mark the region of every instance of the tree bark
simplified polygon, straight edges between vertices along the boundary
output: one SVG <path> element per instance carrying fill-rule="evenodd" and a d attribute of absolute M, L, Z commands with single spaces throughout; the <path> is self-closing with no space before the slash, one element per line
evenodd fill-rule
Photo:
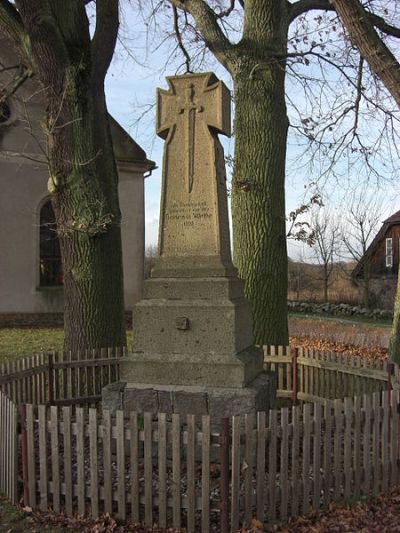
<path fill-rule="evenodd" d="M 287 299 L 288 278 L 288 267 L 285 222 L 285 168 L 288 122 L 284 88 L 285 62 L 276 58 L 285 56 L 287 49 L 288 15 L 286 2 L 254 0 L 245 4 L 245 12 L 243 37 L 237 48 L 237 60 L 231 73 L 233 78 L 235 106 L 235 146 L 232 188 L 232 206 L 234 259 L 240 275 L 245 281 L 245 292 L 252 305 L 254 338 L 257 344 L 284 345 L 288 343 Z"/>
<path fill-rule="evenodd" d="M 285 161 L 288 124 L 284 99 L 282 70 L 276 66 L 261 70 L 250 77 L 251 66 L 255 64 L 254 60 L 248 63 L 248 69 L 241 69 L 233 76 L 235 104 L 235 139 L 234 168 L 232 186 L 232 209 L 234 260 L 240 275 L 245 281 L 245 292 L 252 305 L 254 338 L 257 344 L 286 345 L 288 341 L 287 302 L 287 256 L 285 222 Z"/>
<path fill-rule="evenodd" d="M 22 58 L 28 59 L 43 88 L 43 93 L 47 104 L 45 130 L 48 141 L 49 175 L 48 189 L 52 197 L 60 243 L 64 275 L 65 314 L 65 349 L 73 351 L 105 347 L 126 345 L 123 292 L 122 254 L 118 192 L 118 178 L 109 127 L 104 91 L 104 78 L 113 53 L 118 29 L 118 0 L 96 0 L 96 30 L 93 40 L 90 39 L 89 25 L 83 2 L 76 0 L 69 2 L 54 0 L 51 4 L 44 0 L 17 0 L 18 13 L 7 1 L 7 15 L 12 14 L 15 26 L 8 36 L 14 40 Z"/>

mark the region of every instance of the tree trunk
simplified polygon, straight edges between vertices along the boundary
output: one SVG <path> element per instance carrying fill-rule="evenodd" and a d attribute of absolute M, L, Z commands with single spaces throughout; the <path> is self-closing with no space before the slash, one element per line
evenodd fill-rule
<path fill-rule="evenodd" d="M 288 265 L 286 239 L 285 192 L 285 165 L 288 123 L 285 100 L 284 83 L 288 25 L 287 2 L 255 0 L 246 3 L 243 36 L 237 50 L 237 60 L 231 70 L 234 85 L 235 115 L 234 129 L 235 139 L 234 169 L 232 187 L 232 206 L 234 259 L 240 275 L 245 281 L 245 292 L 252 305 L 255 344 L 284 345 L 288 343 L 287 297 L 288 281 Z"/>
<path fill-rule="evenodd" d="M 254 337 L 257 344 L 284 345 L 288 344 L 287 298 L 287 276 L 288 268 L 285 223 L 285 161 L 288 123 L 284 98 L 284 74 L 281 67 L 274 66 L 251 74 L 251 65 L 246 69 L 240 70 L 234 77 L 235 119 L 234 127 L 235 135 L 235 143 L 234 168 L 232 190 L 232 210 L 234 245 L 234 259 L 240 275 L 245 281 L 245 292 L 252 304 Z"/>
<path fill-rule="evenodd" d="M 96 0 L 96 29 L 91 39 L 84 2 L 64 2 L 56 0 L 50 3 L 42 0 L 17 0 L 18 14 L 14 13 L 14 20 L 20 25 L 21 38 L 15 40 L 22 56 L 27 57 L 41 84 L 47 106 L 45 130 L 48 144 L 49 179 L 48 186 L 55 212 L 64 273 L 65 325 L 65 349 L 73 351 L 105 347 L 126 345 L 124 315 L 122 257 L 117 171 L 114 157 L 104 92 L 104 79 L 113 54 L 118 28 L 118 0 Z"/>
<path fill-rule="evenodd" d="M 329 273 L 328 273 L 326 265 L 324 267 L 324 278 L 323 282 L 324 298 L 324 303 L 328 303 L 328 293 L 329 277 Z"/>
<path fill-rule="evenodd" d="M 126 345 L 123 292 L 122 254 L 118 192 L 118 180 L 109 128 L 103 88 L 89 79 L 85 92 L 81 85 L 72 91 L 75 80 L 70 80 L 68 95 L 59 103 L 71 125 L 70 131 L 54 129 L 50 145 L 50 186 L 55 178 L 53 198 L 63 263 L 65 306 L 64 310 L 65 336 L 65 350 L 75 350 Z M 64 186 L 58 186 L 58 175 L 63 176 Z M 47 122 L 54 121 L 55 117 L 50 115 Z"/>

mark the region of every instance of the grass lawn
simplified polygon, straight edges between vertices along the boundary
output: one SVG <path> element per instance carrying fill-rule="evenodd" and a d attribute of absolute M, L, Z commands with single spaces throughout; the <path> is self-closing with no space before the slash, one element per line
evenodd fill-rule
<path fill-rule="evenodd" d="M 6 362 L 21 357 L 37 354 L 41 352 L 56 351 L 62 351 L 63 347 L 64 333 L 62 328 L 55 328 L 51 329 L 39 328 L 30 329 L 26 328 L 0 328 L 0 363 Z M 128 346 L 132 345 L 132 331 L 127 331 Z"/>

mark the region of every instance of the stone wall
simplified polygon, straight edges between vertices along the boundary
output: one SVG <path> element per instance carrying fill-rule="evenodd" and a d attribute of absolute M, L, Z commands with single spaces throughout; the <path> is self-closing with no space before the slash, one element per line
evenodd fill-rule
<path fill-rule="evenodd" d="M 363 317 L 361 316 L 377 319 L 385 319 L 392 318 L 392 311 L 376 308 L 372 309 L 368 309 L 358 306 L 353 306 L 349 304 L 319 303 L 292 301 L 288 301 L 288 310 L 298 313 L 339 316 L 356 316 Z"/>

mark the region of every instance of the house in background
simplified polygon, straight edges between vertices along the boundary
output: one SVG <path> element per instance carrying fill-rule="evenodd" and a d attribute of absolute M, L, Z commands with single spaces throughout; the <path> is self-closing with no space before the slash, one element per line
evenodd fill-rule
<path fill-rule="evenodd" d="M 47 187 L 48 173 L 45 158 L 45 140 L 40 125 L 44 113 L 45 105 L 40 89 L 34 78 L 25 82 L 16 93 L 0 105 L 0 313 L 30 313 L 59 312 L 63 310 L 63 298 L 62 275 L 59 246 L 54 221 L 54 216 Z M 144 262 L 144 176 L 155 167 L 140 147 L 111 116 L 110 124 L 119 177 L 119 194 L 122 219 L 122 234 L 125 301 L 125 308 L 130 309 L 141 296 Z M 10 67 L 18 63 L 11 44 L 0 36 L 0 64 Z M 11 84 L 15 69 L 3 70 L 0 75 L 0 91 Z"/>
<path fill-rule="evenodd" d="M 365 291 L 365 284 L 368 283 L 371 300 L 371 304 L 378 308 L 392 310 L 393 308 L 397 285 L 398 274 L 400 259 L 400 211 L 398 211 L 384 221 L 381 228 L 352 273 L 352 277 L 362 293 Z"/>

